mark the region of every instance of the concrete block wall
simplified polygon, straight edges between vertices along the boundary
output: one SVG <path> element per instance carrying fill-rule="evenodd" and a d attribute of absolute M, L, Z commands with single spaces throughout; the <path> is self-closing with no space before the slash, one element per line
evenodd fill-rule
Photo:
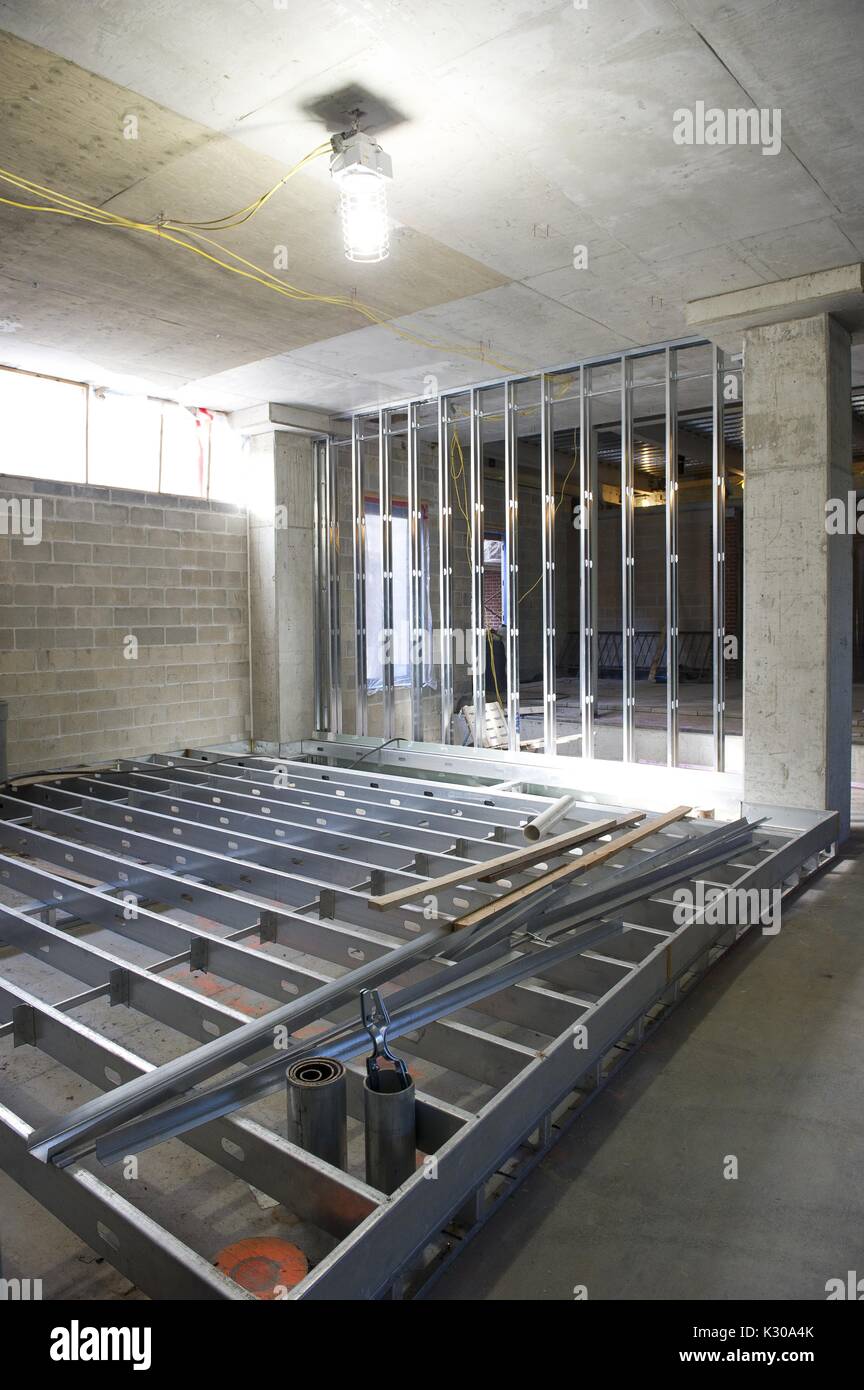
<path fill-rule="evenodd" d="M 249 656 L 245 511 L 224 504 L 164 495 L 0 476 L 0 676 L 0 698 L 8 701 L 8 759 L 11 774 L 199 744 L 235 742 L 249 737 Z M 41 504 L 41 540 L 31 545 L 26 535 L 10 534 L 8 503 Z"/>

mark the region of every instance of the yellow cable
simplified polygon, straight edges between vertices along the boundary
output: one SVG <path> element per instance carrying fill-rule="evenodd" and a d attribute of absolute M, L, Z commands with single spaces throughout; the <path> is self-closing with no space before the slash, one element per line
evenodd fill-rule
<path fill-rule="evenodd" d="M 325 153 L 331 146 L 329 140 L 319 145 L 300 160 L 269 190 L 251 203 L 233 213 L 225 214 L 217 218 L 199 222 L 190 221 L 180 218 L 164 217 L 153 223 L 145 223 L 116 214 L 104 208 L 98 208 L 0 168 L 0 176 L 27 192 L 38 194 L 77 212 L 87 212 L 105 220 L 140 229 L 147 228 L 171 227 L 178 231 L 199 228 L 222 230 L 241 224 L 254 216 L 287 181 L 308 164 Z"/>
<path fill-rule="evenodd" d="M 421 336 L 394 324 L 373 308 L 352 297 L 340 295 L 321 295 L 299 289 L 204 235 L 201 229 L 205 224 L 144 223 L 88 204 L 0 168 L 0 179 L 29 194 L 41 196 L 59 203 L 59 207 L 47 207 L 0 197 L 0 203 L 30 211 L 58 214 L 113 227 L 156 235 L 197 254 L 226 270 L 242 276 L 286 297 L 352 309 L 377 326 L 384 327 L 405 341 L 437 351 L 450 352 L 469 358 L 486 361 L 507 373 L 515 369 L 511 365 L 499 362 L 482 351 Z M 299 168 L 323 151 L 323 147 L 307 156 L 276 185 L 253 204 L 220 220 L 227 227 L 248 219 Z M 183 231 L 250 269 L 249 273 L 173 234 L 165 228 Z"/>
<path fill-rule="evenodd" d="M 497 679 L 497 673 L 495 669 L 494 652 L 490 630 L 488 628 L 486 632 L 490 656 L 490 662 L 496 694 L 497 700 L 509 732 L 509 727 L 506 712 Z"/>

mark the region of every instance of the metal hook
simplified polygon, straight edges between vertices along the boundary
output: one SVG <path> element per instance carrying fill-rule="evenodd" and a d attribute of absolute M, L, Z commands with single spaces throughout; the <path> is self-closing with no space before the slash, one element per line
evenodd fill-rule
<path fill-rule="evenodd" d="M 373 1049 L 366 1062 L 367 1077 L 370 1087 L 375 1090 L 379 1090 L 380 1061 L 382 1057 L 391 1063 L 400 1077 L 403 1090 L 410 1084 L 406 1063 L 391 1052 L 387 1040 L 387 1036 L 391 1023 L 390 1016 L 378 990 L 364 990 L 360 993 L 361 1013 L 361 1020 L 372 1041 Z"/>

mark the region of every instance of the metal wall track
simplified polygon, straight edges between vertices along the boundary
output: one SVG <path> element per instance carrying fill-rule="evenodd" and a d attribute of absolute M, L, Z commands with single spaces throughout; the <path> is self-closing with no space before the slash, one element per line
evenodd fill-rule
<path fill-rule="evenodd" d="M 524 844 L 521 827 L 562 792 L 559 784 L 528 795 L 477 781 L 438 781 L 409 756 L 384 770 L 370 756 L 355 770 L 337 765 L 344 748 L 312 760 L 248 757 L 203 751 L 118 762 L 115 770 L 30 782 L 0 800 L 0 1050 L 35 1048 L 103 1092 L 153 1070 L 147 1027 L 174 1041 L 174 1054 L 221 1036 L 293 997 L 308 994 L 346 970 L 380 959 L 429 928 L 422 897 L 386 914 L 371 908 L 367 898 L 489 860 Z M 350 1171 L 338 1170 L 284 1139 L 275 1098 L 201 1125 L 182 1137 L 225 1184 L 247 1183 L 289 1208 L 307 1234 L 313 1268 L 289 1297 L 299 1300 L 413 1295 L 448 1262 L 677 997 L 746 927 L 675 926 L 669 887 L 625 910 L 623 924 L 600 948 L 586 950 L 532 978 L 406 1036 L 398 1045 L 418 1079 L 418 1147 L 425 1161 L 391 1199 L 367 1184 L 362 1163 L 362 1057 L 349 1065 Z M 65 1168 L 37 1159 L 27 1146 L 46 1102 L 30 1067 L 11 1054 L 0 1102 L 0 1166 L 106 1259 L 154 1298 L 244 1298 L 246 1293 L 211 1267 L 213 1254 L 170 1232 L 157 1190 L 118 1181 L 117 1171 L 88 1158 Z M 788 890 L 833 854 L 837 817 L 797 812 L 793 827 L 763 826 L 761 843 L 703 875 L 707 883 Z M 572 903 L 681 836 L 709 833 L 711 821 L 689 821 L 655 833 L 573 882 Z M 439 893 L 438 918 L 446 956 L 447 920 L 532 880 L 542 869 L 532 868 L 499 883 L 456 885 Z M 607 818 L 610 810 L 579 790 L 565 829 Z M 143 1055 L 118 1041 L 106 1009 L 145 1028 L 119 1030 Z M 421 963 L 397 978 L 403 985 L 423 977 Z M 588 1041 L 574 1046 L 578 1023 Z M 321 1022 L 344 1022 L 344 1011 Z"/>

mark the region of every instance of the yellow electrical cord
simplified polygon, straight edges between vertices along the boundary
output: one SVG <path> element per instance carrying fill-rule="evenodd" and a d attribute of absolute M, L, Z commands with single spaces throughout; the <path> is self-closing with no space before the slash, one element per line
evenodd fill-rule
<path fill-rule="evenodd" d="M 505 725 L 507 722 L 507 715 L 497 679 L 497 673 L 495 669 L 494 652 L 492 642 L 491 633 L 488 628 L 486 632 L 490 658 L 490 662 L 496 694 L 496 698 L 505 720 Z"/>
<path fill-rule="evenodd" d="M 350 309 L 362 315 L 368 322 L 392 332 L 401 339 L 436 351 L 453 353 L 469 358 L 485 361 L 505 372 L 516 370 L 513 366 L 498 361 L 481 350 L 427 338 L 395 325 L 382 314 L 352 296 L 317 294 L 292 285 L 205 235 L 203 229 L 220 230 L 240 225 L 251 218 L 292 175 L 326 151 L 330 143 L 317 147 L 296 164 L 280 181 L 254 202 L 232 214 L 227 214 L 210 222 L 188 223 L 163 219 L 155 223 L 144 222 L 110 212 L 23 178 L 6 169 L 0 169 L 0 179 L 31 197 L 36 196 L 59 205 L 49 206 L 0 197 L 0 203 L 28 211 L 58 215 L 91 222 L 97 225 L 153 235 L 186 249 L 225 270 L 262 285 L 266 289 L 291 299 Z M 172 235 L 177 230 L 222 253 L 216 256 L 180 236 Z M 229 264 L 223 256 L 238 264 Z"/>

